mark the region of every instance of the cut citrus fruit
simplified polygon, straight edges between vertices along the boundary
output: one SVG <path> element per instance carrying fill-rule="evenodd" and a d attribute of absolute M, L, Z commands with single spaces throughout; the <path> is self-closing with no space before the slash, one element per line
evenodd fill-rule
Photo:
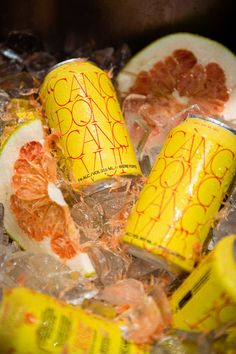
<path fill-rule="evenodd" d="M 70 214 L 70 210 L 64 199 L 60 189 L 56 186 L 57 180 L 56 163 L 45 143 L 42 123 L 38 118 L 27 122 L 21 125 L 14 130 L 4 143 L 0 152 L 0 170 L 5 172 L 1 174 L 0 195 L 0 200 L 3 204 L 5 209 L 4 225 L 10 236 L 15 240 L 24 248 L 36 252 L 46 252 L 53 255 L 62 261 L 74 270 L 81 271 L 85 276 L 95 272 L 87 254 L 81 251 L 78 231 Z"/>
<path fill-rule="evenodd" d="M 187 33 L 178 33 L 166 36 L 154 42 L 133 57 L 123 69 L 117 77 L 118 90 L 126 100 L 123 107 L 125 116 L 128 120 L 131 115 L 140 116 L 151 130 L 156 131 L 156 135 L 166 124 L 167 118 L 173 117 L 181 111 L 195 104 L 204 112 L 211 115 L 222 116 L 227 120 L 235 119 L 236 113 L 236 57 L 226 48 L 215 41 L 200 36 Z"/>

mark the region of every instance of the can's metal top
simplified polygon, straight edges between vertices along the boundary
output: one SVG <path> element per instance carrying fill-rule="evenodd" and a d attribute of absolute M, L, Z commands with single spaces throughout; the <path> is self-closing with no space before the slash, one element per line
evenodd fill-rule
<path fill-rule="evenodd" d="M 187 119 L 195 118 L 198 119 L 207 121 L 222 127 L 223 128 L 231 132 L 235 135 L 236 135 L 236 128 L 233 127 L 227 124 L 230 122 L 224 123 L 226 122 L 221 120 L 223 119 L 219 118 L 205 117 L 193 114 L 190 114 Z"/>
<path fill-rule="evenodd" d="M 66 64 L 76 62 L 84 62 L 89 60 L 86 58 L 70 58 L 72 59 L 68 59 L 58 63 L 51 67 L 47 72 L 47 74 L 57 68 Z"/>

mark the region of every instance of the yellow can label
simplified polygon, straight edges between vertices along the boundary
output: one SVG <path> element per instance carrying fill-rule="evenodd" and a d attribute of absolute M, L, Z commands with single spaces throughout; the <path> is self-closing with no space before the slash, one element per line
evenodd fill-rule
<path fill-rule="evenodd" d="M 130 175 L 140 175 L 141 173 L 135 154 L 114 89 L 107 73 L 91 63 L 80 61 L 74 61 L 63 64 L 51 71 L 46 77 L 40 91 L 40 95 L 50 127 L 57 131 L 61 134 L 61 145 L 64 157 L 70 165 L 73 178 L 82 184 L 89 184 L 95 181 L 115 176 Z"/>
<path fill-rule="evenodd" d="M 64 354 L 138 354 L 148 354 L 147 351 L 123 340 L 118 325 L 110 321 L 86 312 L 78 307 L 74 307 L 58 301 L 46 295 L 36 293 L 27 288 L 17 288 L 10 290 L 4 290 L 2 302 L 0 309 L 0 342 L 1 354 L 13 353 L 18 354 L 39 354 L 43 353 Z"/>
<path fill-rule="evenodd" d="M 236 166 L 236 135 L 216 124 L 200 118 L 190 118 L 172 130 L 166 141 L 135 207 L 130 215 L 124 241 L 159 256 L 164 257 L 165 261 L 187 271 L 191 271 L 214 220 L 214 217 L 233 178 Z"/>
<path fill-rule="evenodd" d="M 215 248 L 202 262 L 173 294 L 170 302 L 173 312 L 172 323 L 174 327 L 185 330 L 202 331 L 211 330 L 222 326 L 228 322 L 233 321 L 236 326 L 236 290 L 235 286 L 236 272 L 236 254 L 234 254 L 234 248 L 236 245 L 236 236 L 227 236 L 220 241 Z"/>

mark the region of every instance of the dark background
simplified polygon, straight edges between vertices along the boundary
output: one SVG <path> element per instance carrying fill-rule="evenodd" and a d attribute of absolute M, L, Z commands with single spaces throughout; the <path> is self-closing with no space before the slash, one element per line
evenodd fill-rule
<path fill-rule="evenodd" d="M 236 53 L 236 37 L 235 33 L 236 19 L 233 0 L 83 0 L 69 0 L 65 1 L 59 0 L 22 0 L 17 1 L 11 0 L 0 0 L 0 40 L 4 40 L 8 32 L 12 30 L 32 30 L 39 34 L 47 49 L 54 50 L 65 48 L 73 49 L 77 46 L 83 45 L 89 41 L 94 40 L 98 49 L 109 45 L 116 46 L 125 42 L 129 44 L 134 52 L 162 35 L 179 31 L 184 31 L 201 34 L 221 42 Z"/>

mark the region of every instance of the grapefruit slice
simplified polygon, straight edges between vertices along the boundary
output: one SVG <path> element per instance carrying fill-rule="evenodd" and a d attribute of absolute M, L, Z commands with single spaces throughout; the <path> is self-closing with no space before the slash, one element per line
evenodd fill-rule
<path fill-rule="evenodd" d="M 15 129 L 4 142 L 0 152 L 0 168 L 1 172 L 0 193 L 0 201 L 4 206 L 5 210 L 4 217 L 4 225 L 9 235 L 25 249 L 35 252 L 46 252 L 56 257 L 72 269 L 80 272 L 87 276 L 94 273 L 94 269 L 87 254 L 81 251 L 78 231 L 71 217 L 68 205 L 66 203 L 60 190 L 56 185 L 57 181 L 56 172 L 56 163 L 45 143 L 42 122 L 38 119 L 25 122 Z"/>
<path fill-rule="evenodd" d="M 196 103 L 203 113 L 216 116 L 222 116 L 227 120 L 233 120 L 236 116 L 236 57 L 226 48 L 217 42 L 200 36 L 187 33 L 178 33 L 166 36 L 154 42 L 133 57 L 123 69 L 117 77 L 118 90 L 125 99 L 123 106 L 124 114 L 127 120 L 135 116 L 141 119 L 151 131 L 152 137 L 158 140 L 158 136 L 167 124 L 169 131 L 175 123 L 175 115 Z M 167 119 L 172 117 L 172 123 Z"/>

